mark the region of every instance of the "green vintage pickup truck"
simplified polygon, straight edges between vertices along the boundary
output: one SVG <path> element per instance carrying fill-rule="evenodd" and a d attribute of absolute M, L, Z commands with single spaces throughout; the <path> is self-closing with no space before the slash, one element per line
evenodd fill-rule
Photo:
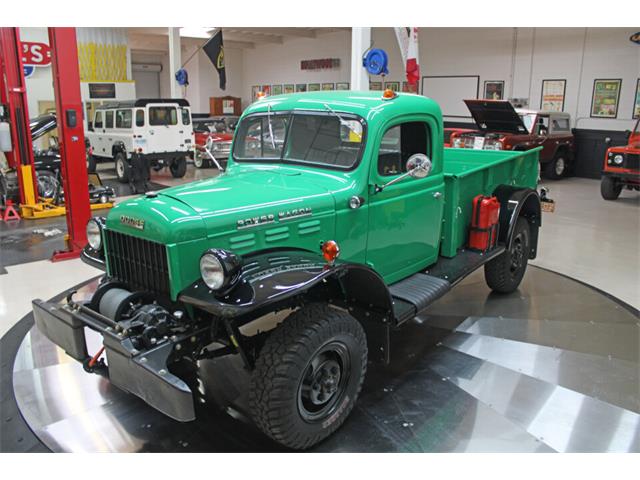
<path fill-rule="evenodd" d="M 195 420 L 197 387 L 178 370 L 187 362 L 196 373 L 199 360 L 237 353 L 251 373 L 249 397 L 250 413 L 258 427 L 274 440 L 294 449 L 308 448 L 334 432 L 350 414 L 363 384 L 368 361 L 391 359 L 390 335 L 483 264 L 487 283 L 494 291 L 508 293 L 518 288 L 529 259 L 535 258 L 541 217 L 540 199 L 536 191 L 539 152 L 479 151 L 443 148 L 443 123 L 440 108 L 433 100 L 417 95 L 374 92 L 337 91 L 286 95 L 260 99 L 244 111 L 236 130 L 227 171 L 216 177 L 148 194 L 116 205 L 106 218 L 94 218 L 87 226 L 88 243 L 82 259 L 106 272 L 90 301 L 75 301 L 72 296 L 62 305 L 34 299 L 33 306 L 37 327 L 89 371 L 108 372 L 111 383 L 138 396 L 168 416 L 183 422 Z M 498 241 L 486 252 L 467 249 L 474 198 L 481 193 L 499 200 Z M 86 348 L 85 326 L 103 334 L 106 364 Z M 248 325 L 276 311 L 287 317 L 272 329 L 251 334 Z"/>

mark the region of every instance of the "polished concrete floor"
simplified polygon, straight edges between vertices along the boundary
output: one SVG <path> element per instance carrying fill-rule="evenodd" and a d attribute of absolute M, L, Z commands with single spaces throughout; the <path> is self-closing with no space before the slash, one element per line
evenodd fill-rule
<path fill-rule="evenodd" d="M 481 272 L 476 272 L 407 326 L 392 334 L 392 363 L 387 367 L 370 363 L 362 394 L 350 418 L 337 433 L 313 449 L 325 452 L 636 452 L 640 451 L 639 341 L 640 323 L 636 313 L 585 285 L 549 271 L 531 267 L 519 291 L 507 296 L 493 294 L 486 286 Z M 158 413 L 142 401 L 113 387 L 106 378 L 85 373 L 82 368 L 33 328 L 22 341 L 13 369 L 13 386 L 19 410 L 33 431 L 50 450 L 66 452 L 214 451 L 274 451 L 282 449 L 258 432 L 247 419 L 246 399 L 248 375 L 236 357 L 200 362 L 201 402 L 197 404 L 197 421 L 181 424 Z M 94 334 L 89 341 L 89 351 L 98 350 L 100 339 Z M 93 282 L 80 295 L 96 287 Z"/>

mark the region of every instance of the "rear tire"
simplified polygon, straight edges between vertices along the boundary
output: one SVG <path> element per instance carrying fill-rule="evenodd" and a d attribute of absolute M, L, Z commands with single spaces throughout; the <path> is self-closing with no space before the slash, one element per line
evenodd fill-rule
<path fill-rule="evenodd" d="M 547 178 L 554 180 L 558 180 L 564 177 L 567 173 L 568 165 L 567 157 L 563 151 L 556 153 L 553 159 L 544 166 L 544 173 Z"/>
<path fill-rule="evenodd" d="M 187 165 L 186 158 L 179 158 L 173 160 L 170 165 L 170 169 L 171 173 L 174 178 L 183 178 L 186 173 Z"/>
<path fill-rule="evenodd" d="M 365 334 L 360 323 L 348 314 L 324 304 L 311 304 L 291 314 L 267 339 L 261 351 L 252 374 L 249 395 L 250 410 L 255 423 L 265 434 L 281 444 L 294 449 L 306 449 L 326 438 L 338 429 L 349 415 L 355 404 L 365 376 L 367 363 L 367 346 Z"/>
<path fill-rule="evenodd" d="M 120 151 L 116 153 L 114 160 L 117 179 L 120 183 L 128 183 L 130 176 L 130 167 L 123 152 Z"/>
<path fill-rule="evenodd" d="M 617 182 L 614 178 L 608 176 L 604 176 L 601 180 L 601 195 L 603 199 L 608 200 L 616 200 L 620 195 L 623 188 L 622 184 Z"/>
<path fill-rule="evenodd" d="M 486 263 L 484 269 L 486 284 L 494 291 L 500 293 L 511 293 L 517 289 L 524 275 L 526 270 L 531 249 L 529 223 L 525 217 L 519 217 L 514 230 L 511 249 L 507 250 L 497 257 Z"/>

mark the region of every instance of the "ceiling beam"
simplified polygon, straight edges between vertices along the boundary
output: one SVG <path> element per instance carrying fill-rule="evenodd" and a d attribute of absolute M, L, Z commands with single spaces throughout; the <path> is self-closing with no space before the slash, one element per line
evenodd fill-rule
<path fill-rule="evenodd" d="M 243 41 L 227 40 L 225 38 L 224 43 L 225 48 L 249 49 L 254 49 L 255 47 L 255 43 L 247 41 Z"/>
<path fill-rule="evenodd" d="M 309 38 L 315 38 L 316 34 L 314 29 L 301 28 L 275 27 L 271 28 L 271 27 L 238 27 L 233 30 L 240 30 L 250 32 L 254 32 L 258 34 L 263 34 L 283 36 L 287 36 Z"/>
<path fill-rule="evenodd" d="M 234 28 L 223 28 L 223 32 L 225 43 L 227 39 L 239 41 L 248 41 L 256 43 L 270 43 L 283 44 L 283 36 L 269 35 L 257 33 L 253 30 L 246 31 Z"/>

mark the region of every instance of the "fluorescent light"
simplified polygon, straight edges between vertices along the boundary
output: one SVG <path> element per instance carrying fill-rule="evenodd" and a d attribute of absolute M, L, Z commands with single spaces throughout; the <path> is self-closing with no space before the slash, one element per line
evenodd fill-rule
<path fill-rule="evenodd" d="M 214 27 L 180 27 L 180 37 L 197 38 L 208 38 L 212 35 L 209 34 L 214 30 Z"/>

